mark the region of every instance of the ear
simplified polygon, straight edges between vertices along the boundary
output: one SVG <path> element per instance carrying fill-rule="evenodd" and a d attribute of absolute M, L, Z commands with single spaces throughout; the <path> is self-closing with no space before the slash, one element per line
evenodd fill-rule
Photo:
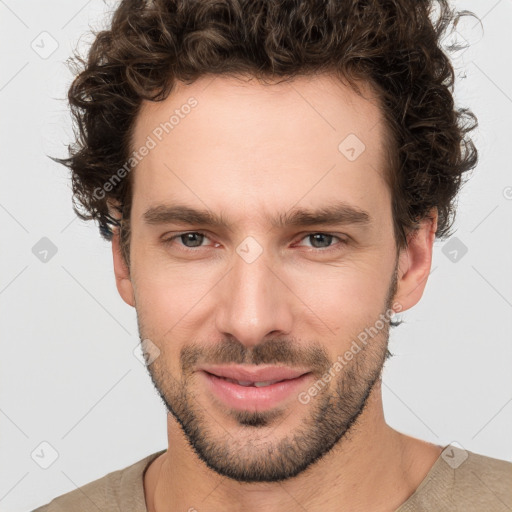
<path fill-rule="evenodd" d="M 112 240 L 113 263 L 117 289 L 123 300 L 130 306 L 135 307 L 135 303 L 133 286 L 131 280 L 129 268 L 125 261 L 121 251 L 120 241 L 119 228 L 115 228 Z"/>
<path fill-rule="evenodd" d="M 436 207 L 430 212 L 428 217 L 422 220 L 418 229 L 411 232 L 407 237 L 407 246 L 400 251 L 398 269 L 397 291 L 393 300 L 394 303 L 399 303 L 401 307 L 400 311 L 404 311 L 411 308 L 418 303 L 423 294 L 431 268 L 433 245 L 437 228 L 438 213 Z"/>

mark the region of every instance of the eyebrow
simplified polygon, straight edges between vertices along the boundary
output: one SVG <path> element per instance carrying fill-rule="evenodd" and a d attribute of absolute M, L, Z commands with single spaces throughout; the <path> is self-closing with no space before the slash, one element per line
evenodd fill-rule
<path fill-rule="evenodd" d="M 339 202 L 315 209 L 295 208 L 274 217 L 266 216 L 273 228 L 296 227 L 303 227 L 317 225 L 348 225 L 352 224 L 366 226 L 372 223 L 369 212 L 343 202 Z M 184 205 L 174 204 L 176 205 L 159 205 L 149 208 L 143 215 L 144 222 L 149 225 L 156 225 L 178 223 L 192 225 L 202 225 L 216 228 L 233 229 L 233 224 L 227 221 L 222 215 L 206 210 L 192 208 Z"/>

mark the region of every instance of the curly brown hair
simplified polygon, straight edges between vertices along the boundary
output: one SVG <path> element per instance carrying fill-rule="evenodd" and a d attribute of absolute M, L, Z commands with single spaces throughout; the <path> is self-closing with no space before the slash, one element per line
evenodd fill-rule
<path fill-rule="evenodd" d="M 330 73 L 345 81 L 359 94 L 358 82 L 362 80 L 376 90 L 389 133 L 389 169 L 385 174 L 392 194 L 394 233 L 398 249 L 406 246 L 408 233 L 436 207 L 438 214 L 437 238 L 449 236 L 455 213 L 454 199 L 462 183 L 462 175 L 476 166 L 478 157 L 476 148 L 467 134 L 478 125 L 475 115 L 467 109 L 454 109 L 454 68 L 441 43 L 449 27 L 462 15 L 471 13 L 454 11 L 446 0 L 124 0 L 115 11 L 109 29 L 98 32 L 86 59 L 76 56 L 72 62 L 78 66 L 78 72 L 69 90 L 68 96 L 75 125 L 76 142 L 69 146 L 69 158 L 57 159 L 72 171 L 73 208 L 80 218 L 98 220 L 102 237 L 111 240 L 115 226 L 120 226 L 121 245 L 125 261 L 129 264 L 130 213 L 132 196 L 132 172 L 111 186 L 105 187 L 126 163 L 131 151 L 130 142 L 136 116 L 143 100 L 160 101 L 169 96 L 177 79 L 189 84 L 205 74 L 240 76 L 247 75 L 266 81 L 290 80 L 297 76 Z"/>

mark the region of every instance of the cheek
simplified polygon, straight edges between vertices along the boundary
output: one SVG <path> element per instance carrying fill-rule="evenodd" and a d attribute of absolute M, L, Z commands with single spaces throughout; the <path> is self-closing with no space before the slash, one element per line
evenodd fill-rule
<path fill-rule="evenodd" d="M 370 261 L 363 263 L 361 259 L 357 264 L 348 262 L 335 266 L 310 266 L 307 271 L 296 272 L 295 276 L 290 276 L 291 288 L 306 306 L 311 315 L 319 318 L 318 322 L 324 326 L 326 333 L 341 335 L 355 334 L 368 325 L 372 325 L 385 308 L 385 303 L 391 278 L 390 270 L 382 268 L 382 262 Z"/>
<path fill-rule="evenodd" d="M 209 300 L 206 298 L 222 275 L 218 270 L 196 267 L 192 268 L 185 265 L 180 267 L 176 266 L 154 265 L 148 259 L 143 266 L 135 267 L 137 271 L 133 273 L 133 279 L 136 284 L 135 289 L 137 305 L 137 312 L 147 329 L 152 331 L 155 337 L 160 338 L 165 335 L 167 340 L 179 335 L 186 329 L 190 329 L 196 315 L 201 309 L 203 304 Z"/>

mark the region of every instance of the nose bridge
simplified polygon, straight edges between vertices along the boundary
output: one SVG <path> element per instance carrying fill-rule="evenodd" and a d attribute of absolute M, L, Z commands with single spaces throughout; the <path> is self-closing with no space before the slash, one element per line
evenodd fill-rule
<path fill-rule="evenodd" d="M 229 334 L 235 337 L 242 343 L 246 345 L 252 345 L 260 343 L 264 337 L 271 334 L 275 335 L 289 332 L 291 328 L 291 313 L 285 287 L 276 276 L 276 269 L 272 267 L 272 259 L 255 240 L 250 237 L 240 244 L 234 254 L 230 272 L 222 282 L 222 288 L 217 307 L 217 329 L 225 335 Z"/>

